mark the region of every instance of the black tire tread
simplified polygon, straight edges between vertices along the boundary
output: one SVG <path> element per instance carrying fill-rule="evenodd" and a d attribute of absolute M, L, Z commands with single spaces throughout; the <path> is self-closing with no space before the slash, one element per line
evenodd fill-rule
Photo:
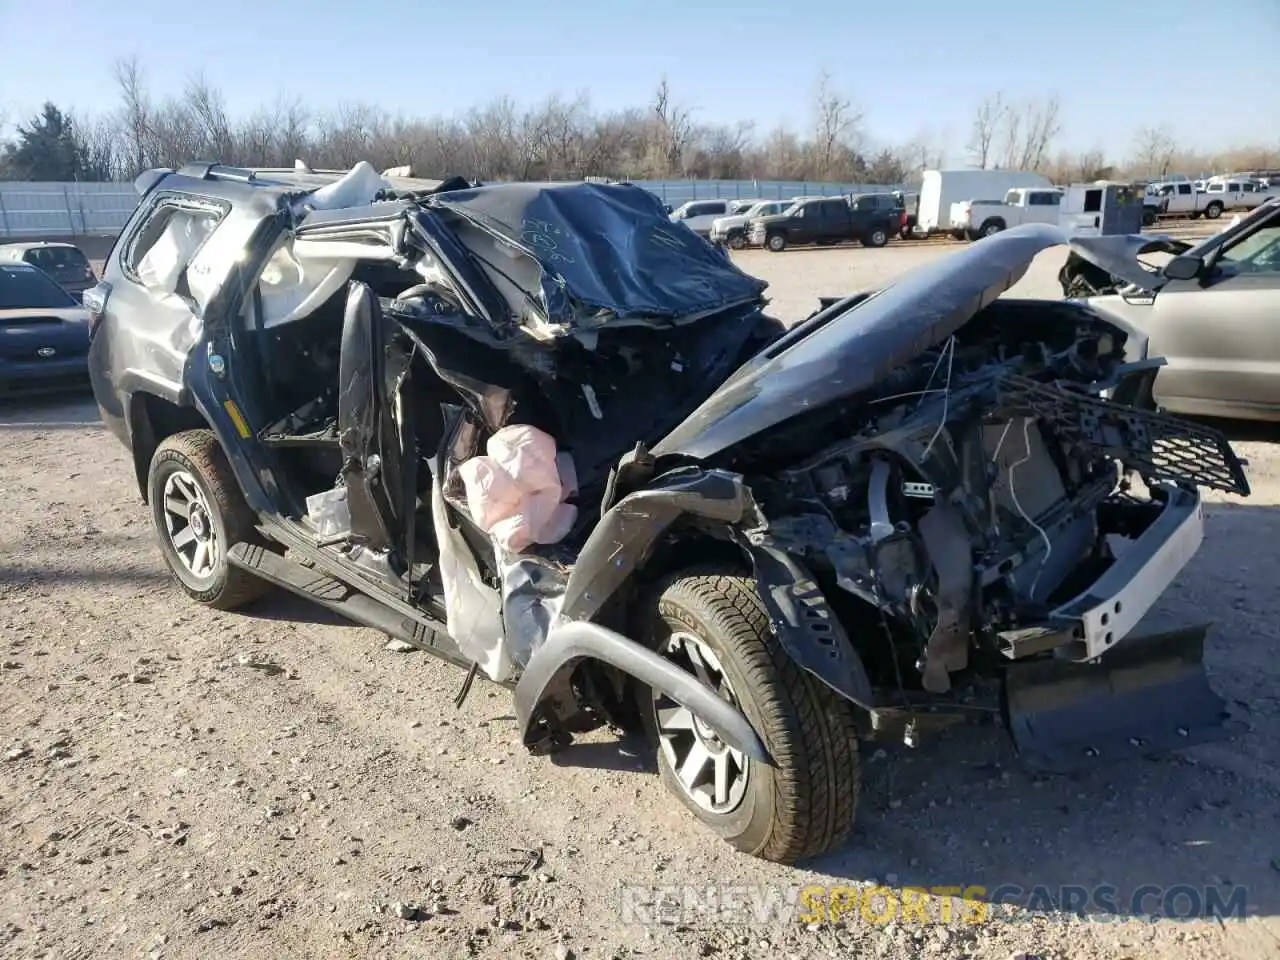
<path fill-rule="evenodd" d="M 212 505 L 220 513 L 227 542 L 223 546 L 224 551 L 237 542 L 262 543 L 262 538 L 255 529 L 253 512 L 246 503 L 219 441 L 210 429 L 194 429 L 170 435 L 158 445 L 152 461 L 152 471 L 163 458 L 177 456 L 186 460 L 199 474 L 213 500 Z M 184 589 L 200 602 L 212 608 L 225 611 L 236 609 L 260 598 L 270 590 L 270 583 L 228 562 L 222 586 L 202 593 Z"/>
<path fill-rule="evenodd" d="M 765 719 L 764 736 L 777 766 L 774 795 L 776 815 L 772 831 L 760 848 L 748 852 L 771 861 L 789 863 L 826 851 L 846 840 L 855 820 L 859 790 L 859 764 L 853 714 L 849 704 L 815 677 L 795 664 L 773 637 L 769 616 L 751 578 L 722 572 L 704 572 L 685 571 L 662 581 L 659 606 L 670 602 L 686 609 L 701 610 L 722 639 L 729 641 L 752 686 Z"/>

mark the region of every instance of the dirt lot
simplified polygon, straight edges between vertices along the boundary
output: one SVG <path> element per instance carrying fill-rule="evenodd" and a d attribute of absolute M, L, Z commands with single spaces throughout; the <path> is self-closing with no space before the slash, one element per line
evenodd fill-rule
<path fill-rule="evenodd" d="M 1019 769 L 1009 748 L 992 727 L 962 727 L 915 750 L 864 751 L 865 785 L 855 837 L 846 848 L 796 871 L 741 858 L 697 828 L 664 794 L 639 744 L 595 735 L 554 759 L 529 758 L 518 745 L 508 695 L 482 682 L 459 711 L 450 704 L 462 675 L 421 655 L 387 652 L 378 633 L 335 622 L 300 601 L 278 596 L 240 615 L 215 614 L 190 604 L 166 575 L 122 448 L 101 429 L 87 400 L 0 405 L 0 718 L 0 954 L 16 957 L 560 957 L 856 957 L 1260 958 L 1280 955 L 1280 720 L 1275 671 L 1280 603 L 1274 568 L 1280 525 L 1280 450 L 1265 438 L 1240 441 L 1256 492 L 1247 500 L 1213 496 L 1207 541 L 1164 604 L 1174 615 L 1215 620 L 1208 657 L 1212 678 L 1245 723 L 1236 740 L 1168 758 L 1066 778 L 1036 778 Z M 966 907 L 945 923 L 872 923 L 858 907 L 834 925 L 685 916 L 649 925 L 623 913 L 620 885 L 704 888 L 732 884 L 725 896 L 781 897 L 804 885 L 963 887 L 1044 889 L 1113 887 L 1118 914 L 1103 922 L 1082 920 L 1037 894 L 1025 909 L 993 910 L 983 923 Z M 817 296 L 872 286 L 954 246 L 944 244 L 740 254 L 738 262 L 772 281 L 777 312 L 791 320 L 810 312 Z M 1166 890 L 1175 914 L 1187 914 L 1213 890 L 1245 890 L 1247 920 L 1178 922 L 1159 915 Z M 1016 291 L 1051 296 L 1060 256 L 1042 257 Z M 1147 884 L 1150 894 L 1131 910 L 1132 893 Z M 884 916 L 891 906 L 874 899 L 868 912 Z"/>

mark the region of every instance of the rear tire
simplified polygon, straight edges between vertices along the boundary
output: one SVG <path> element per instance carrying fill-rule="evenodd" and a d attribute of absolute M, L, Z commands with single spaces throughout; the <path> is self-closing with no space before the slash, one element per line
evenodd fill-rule
<path fill-rule="evenodd" d="M 1212 219 L 1216 219 L 1220 217 L 1223 212 L 1224 208 L 1222 203 L 1217 201 L 1213 201 L 1206 206 L 1204 213 L 1207 218 Z"/>
<path fill-rule="evenodd" d="M 732 781 L 735 765 L 730 755 L 723 787 L 718 777 L 723 745 L 692 716 L 681 717 L 678 704 L 642 689 L 641 713 L 657 748 L 659 771 L 665 786 L 700 820 L 739 851 L 771 861 L 788 864 L 831 849 L 845 841 L 854 824 L 859 790 L 858 750 L 851 705 L 790 659 L 771 632 L 770 620 L 751 578 L 717 570 L 694 570 L 672 575 L 657 586 L 654 608 L 649 615 L 649 640 L 670 658 L 689 665 L 739 707 L 761 737 L 776 766 L 771 767 L 744 758 Z M 699 744 L 707 756 L 698 769 L 688 762 Z M 689 653 L 691 642 L 701 664 Z"/>
<path fill-rule="evenodd" d="M 151 461 L 148 476 L 148 496 L 164 559 L 186 593 L 197 602 L 221 610 L 233 610 L 269 592 L 270 584 L 227 562 L 227 551 L 236 542 L 263 543 L 255 528 L 255 515 L 246 503 L 220 444 L 211 430 L 201 429 L 172 434 L 159 445 Z"/>
<path fill-rule="evenodd" d="M 992 236 L 1004 230 L 1005 226 L 1004 222 L 997 219 L 993 219 L 983 223 L 978 233 L 978 237 L 981 238 Z"/>
<path fill-rule="evenodd" d="M 865 236 L 862 241 L 863 246 L 873 248 L 877 248 L 885 246 L 888 242 L 888 234 L 885 230 L 877 228 Z"/>

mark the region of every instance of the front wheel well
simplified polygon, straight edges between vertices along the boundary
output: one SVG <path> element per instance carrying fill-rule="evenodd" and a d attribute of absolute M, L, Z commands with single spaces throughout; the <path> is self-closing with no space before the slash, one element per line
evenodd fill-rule
<path fill-rule="evenodd" d="M 136 478 L 143 503 L 148 502 L 148 473 L 155 451 L 166 438 L 177 433 L 194 429 L 210 429 L 210 425 L 202 414 L 193 407 L 179 405 L 153 394 L 139 391 L 131 395 L 128 408 L 129 431 Z"/>

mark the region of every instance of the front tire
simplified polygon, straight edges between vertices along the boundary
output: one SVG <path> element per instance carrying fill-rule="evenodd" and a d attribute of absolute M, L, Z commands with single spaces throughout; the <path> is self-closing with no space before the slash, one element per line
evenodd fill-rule
<path fill-rule="evenodd" d="M 736 250 L 742 250 L 746 245 L 745 233 L 740 232 L 729 233 L 728 242 L 729 249 Z"/>
<path fill-rule="evenodd" d="M 208 430 L 192 430 L 168 436 L 155 451 L 148 474 L 148 496 L 164 559 L 186 593 L 196 601 L 219 610 L 232 610 L 264 595 L 269 589 L 268 583 L 227 562 L 227 552 L 235 542 L 262 543 L 254 527 L 254 514 L 246 504 L 225 455 L 213 432 Z"/>
<path fill-rule="evenodd" d="M 885 230 L 877 228 L 865 236 L 862 241 L 863 245 L 870 248 L 877 248 L 885 246 L 888 242 L 888 234 Z"/>
<path fill-rule="evenodd" d="M 1216 219 L 1220 217 L 1223 212 L 1224 208 L 1223 204 L 1217 201 L 1213 201 L 1206 206 L 1204 213 L 1207 218 L 1212 219 Z"/>
<path fill-rule="evenodd" d="M 771 633 L 769 618 L 752 579 L 719 571 L 685 571 L 659 584 L 655 609 L 651 611 L 649 640 L 665 655 L 685 666 L 739 707 L 761 737 L 775 765 L 771 767 L 750 760 L 725 745 L 691 713 L 663 695 L 642 690 L 644 722 L 657 746 L 659 771 L 665 786 L 700 820 L 739 851 L 771 861 L 788 864 L 827 851 L 843 842 L 853 827 L 859 791 L 858 753 L 851 706 L 815 677 L 795 665 Z"/>
<path fill-rule="evenodd" d="M 772 252 L 781 252 L 787 248 L 787 239 L 784 233 L 775 233 L 768 236 L 766 242 L 767 249 Z"/>

